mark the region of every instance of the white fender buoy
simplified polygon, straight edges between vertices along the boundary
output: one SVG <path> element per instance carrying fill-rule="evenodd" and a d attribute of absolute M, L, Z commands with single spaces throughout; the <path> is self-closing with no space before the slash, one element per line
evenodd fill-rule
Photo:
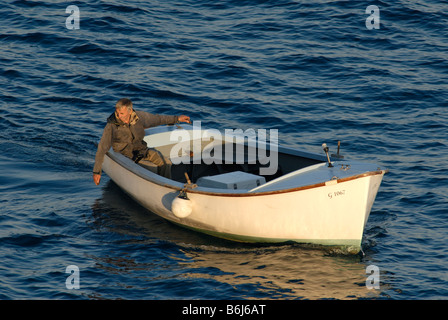
<path fill-rule="evenodd" d="M 192 212 L 192 202 L 188 198 L 180 197 L 176 197 L 173 201 L 171 207 L 173 213 L 176 217 L 180 218 L 184 218 L 189 216 Z"/>

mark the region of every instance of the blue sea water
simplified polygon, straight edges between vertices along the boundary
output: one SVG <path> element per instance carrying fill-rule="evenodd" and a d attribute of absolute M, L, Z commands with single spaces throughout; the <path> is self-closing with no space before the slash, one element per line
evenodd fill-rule
<path fill-rule="evenodd" d="M 248 299 L 354 299 L 427 300 L 448 298 L 448 252 L 447 248 L 448 178 L 448 2 L 440 0 L 355 1 L 231 0 L 123 1 L 115 0 L 5 0 L 0 7 L 0 260 L 0 299 Z M 320 153 L 323 141 L 334 151 L 338 140 L 342 141 L 341 152 L 346 158 L 374 162 L 391 170 L 384 178 L 365 231 L 362 255 L 349 256 L 297 245 L 245 245 L 219 240 L 174 226 L 134 203 L 105 175 L 99 187 L 91 181 L 96 144 L 116 101 L 124 96 L 133 99 L 135 108 L 161 114 L 187 114 L 209 128 L 278 129 L 280 144 Z M 379 7 L 380 29 L 368 29 L 366 23 L 368 5 Z M 68 289 L 66 267 L 73 265 L 79 268 L 80 289 Z M 377 289 L 367 287 L 367 267 L 377 265 L 381 284 Z M 79 29 L 74 29 L 67 6 L 74 5 L 79 9 Z"/>

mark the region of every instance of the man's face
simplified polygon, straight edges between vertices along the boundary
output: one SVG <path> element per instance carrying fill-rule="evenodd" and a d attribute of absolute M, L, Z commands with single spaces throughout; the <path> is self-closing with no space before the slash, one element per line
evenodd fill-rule
<path fill-rule="evenodd" d="M 124 107 L 123 107 L 116 110 L 116 114 L 121 121 L 128 124 L 130 120 L 130 115 L 131 117 L 132 110 L 128 110 L 128 108 Z"/>

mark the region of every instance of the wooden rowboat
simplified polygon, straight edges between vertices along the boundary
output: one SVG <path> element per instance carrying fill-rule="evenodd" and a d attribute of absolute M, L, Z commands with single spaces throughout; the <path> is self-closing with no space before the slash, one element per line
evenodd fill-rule
<path fill-rule="evenodd" d="M 387 170 L 381 169 L 378 165 L 347 160 L 338 155 L 328 156 L 328 149 L 320 154 L 288 148 L 266 143 L 251 144 L 249 136 L 239 140 L 234 135 L 218 134 L 216 130 L 199 129 L 189 125 L 176 126 L 166 126 L 147 129 L 145 139 L 149 146 L 157 149 L 173 162 L 171 179 L 158 175 L 153 164 L 145 162 L 137 163 L 111 149 L 104 158 L 103 169 L 118 186 L 144 207 L 156 214 L 178 225 L 214 236 L 236 241 L 263 243 L 293 242 L 338 247 L 353 253 L 360 251 L 364 229 L 383 177 Z M 259 174 L 268 167 L 266 161 L 268 153 L 276 156 L 277 166 L 274 174 Z M 264 152 L 254 152 L 254 148 L 260 150 Z"/>

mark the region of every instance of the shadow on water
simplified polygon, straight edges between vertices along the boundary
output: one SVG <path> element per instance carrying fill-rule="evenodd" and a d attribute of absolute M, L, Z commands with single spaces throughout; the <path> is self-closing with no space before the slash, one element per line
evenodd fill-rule
<path fill-rule="evenodd" d="M 187 298 L 222 299 L 376 299 L 380 292 L 366 288 L 366 267 L 361 255 L 342 255 L 329 252 L 321 248 L 310 247 L 294 244 L 264 245 L 237 243 L 208 236 L 185 229 L 168 222 L 140 206 L 124 193 L 113 181 L 108 181 L 103 189 L 102 198 L 98 199 L 93 208 L 92 220 L 88 222 L 91 227 L 101 232 L 114 234 L 115 243 L 128 253 L 123 255 L 118 251 L 101 256 L 92 256 L 99 267 L 115 274 L 125 272 L 139 279 L 137 283 L 129 286 L 150 289 L 151 293 L 138 298 L 182 299 Z M 158 280 L 155 288 L 154 278 Z"/>

